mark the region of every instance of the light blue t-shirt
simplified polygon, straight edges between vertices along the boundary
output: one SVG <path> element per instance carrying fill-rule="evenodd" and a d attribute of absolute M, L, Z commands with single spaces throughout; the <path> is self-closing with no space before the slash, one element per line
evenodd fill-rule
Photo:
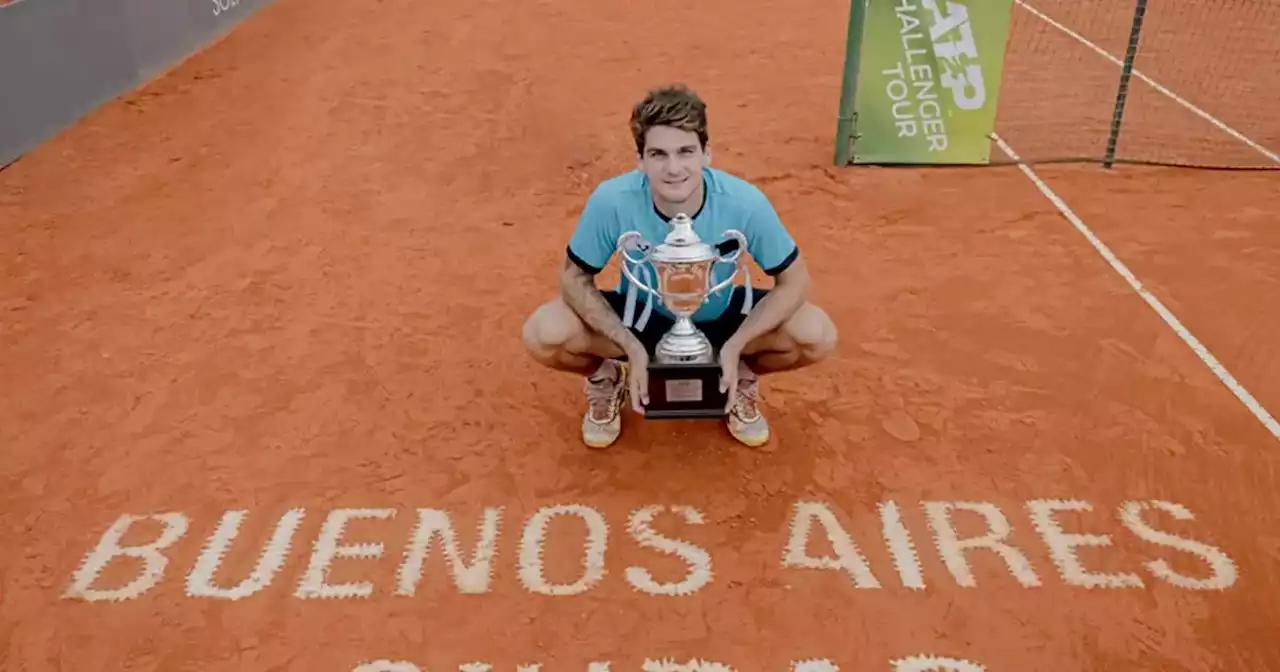
<path fill-rule="evenodd" d="M 722 235 L 725 230 L 736 229 L 747 239 L 749 257 L 769 275 L 781 274 L 799 254 L 797 246 L 764 193 L 746 180 L 712 168 L 704 168 L 705 199 L 702 208 L 693 219 L 694 230 L 704 242 L 714 245 L 729 244 L 720 248 L 721 255 L 732 252 L 733 240 Z M 594 274 L 605 268 L 617 250 L 618 239 L 625 232 L 637 230 L 652 247 L 661 244 L 670 230 L 667 219 L 655 209 L 647 176 L 639 169 L 603 181 L 589 198 L 568 244 L 569 257 L 585 270 Z M 710 297 L 694 316 L 694 320 L 700 322 L 714 319 L 722 314 L 729 302 L 732 290 L 731 286 Z M 714 265 L 712 286 L 721 283 L 732 271 L 733 264 L 719 263 Z M 657 275 L 651 264 L 647 264 L 648 280 L 635 268 L 630 269 L 638 278 L 655 287 Z M 669 317 L 670 312 L 655 299 L 653 310 Z M 624 274 L 616 290 L 625 293 L 630 284 Z M 644 304 L 647 294 L 641 291 L 639 301 Z M 740 272 L 738 282 L 745 278 Z"/>

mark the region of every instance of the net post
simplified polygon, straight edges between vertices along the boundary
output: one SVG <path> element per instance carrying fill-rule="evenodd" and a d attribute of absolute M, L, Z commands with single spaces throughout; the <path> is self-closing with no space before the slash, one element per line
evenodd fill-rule
<path fill-rule="evenodd" d="M 1136 0 L 1135 9 L 1119 83 L 1103 165 L 1109 169 L 1113 166 L 1131 76 L 1138 49 L 1147 0 Z"/>
<path fill-rule="evenodd" d="M 863 37 L 864 20 L 867 0 L 850 0 L 850 6 L 846 40 L 846 48 L 843 66 L 841 91 L 838 112 L 835 158 L 836 166 L 846 166 L 852 162 L 857 128 L 855 107 Z"/>

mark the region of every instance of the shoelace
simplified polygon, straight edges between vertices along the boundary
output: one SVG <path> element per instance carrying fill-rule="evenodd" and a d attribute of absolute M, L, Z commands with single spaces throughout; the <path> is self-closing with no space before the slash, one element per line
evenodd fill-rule
<path fill-rule="evenodd" d="M 757 380 L 749 380 L 739 379 L 735 407 L 738 417 L 745 421 L 752 421 L 759 416 L 758 404 L 759 398 L 759 390 Z"/>
<path fill-rule="evenodd" d="M 617 381 L 616 377 L 608 377 L 595 381 L 588 379 L 585 386 L 592 419 L 607 420 L 612 414 L 616 399 L 615 397 Z"/>

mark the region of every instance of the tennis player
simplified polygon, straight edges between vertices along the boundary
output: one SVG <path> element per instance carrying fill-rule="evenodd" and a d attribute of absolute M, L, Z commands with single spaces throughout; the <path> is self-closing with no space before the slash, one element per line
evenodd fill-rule
<path fill-rule="evenodd" d="M 775 282 L 769 290 L 741 283 L 710 297 L 692 319 L 720 350 L 722 391 L 729 391 L 726 424 L 731 435 L 747 446 L 761 446 L 770 439 L 769 425 L 760 409 L 759 375 L 802 368 L 823 360 L 835 347 L 838 332 L 826 312 L 808 301 L 811 279 L 797 245 L 763 192 L 745 180 L 712 167 L 706 105 L 694 92 L 680 84 L 652 90 L 632 108 L 630 126 L 639 160 L 639 168 L 603 181 L 589 197 L 567 245 L 567 254 L 559 278 L 559 295 L 538 307 L 524 324 L 523 341 L 534 359 L 548 368 L 584 376 L 587 406 L 581 433 L 587 447 L 603 448 L 615 443 L 621 432 L 621 411 L 629 398 L 634 411 L 642 413 L 647 400 L 647 366 L 658 340 L 673 325 L 673 316 L 651 294 L 634 292 L 624 275 L 615 289 L 601 291 L 594 280 L 614 255 L 619 235 L 634 229 L 655 245 L 666 237 L 669 221 L 680 212 L 690 216 L 701 239 L 714 245 L 724 240 L 722 232 L 734 228 L 745 233 L 750 256 Z M 716 264 L 713 285 L 728 277 L 729 264 Z"/>

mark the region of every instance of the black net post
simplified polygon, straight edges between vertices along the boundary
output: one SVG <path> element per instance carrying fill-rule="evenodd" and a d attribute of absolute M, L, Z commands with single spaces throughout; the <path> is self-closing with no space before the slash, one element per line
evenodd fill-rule
<path fill-rule="evenodd" d="M 1142 26 L 1147 2 L 1143 0 L 1137 0 L 1119 83 L 1103 165 L 1107 168 L 1111 168 L 1114 162 L 1118 140 L 1121 128 L 1126 99 L 1133 69 L 1138 50 Z"/>

